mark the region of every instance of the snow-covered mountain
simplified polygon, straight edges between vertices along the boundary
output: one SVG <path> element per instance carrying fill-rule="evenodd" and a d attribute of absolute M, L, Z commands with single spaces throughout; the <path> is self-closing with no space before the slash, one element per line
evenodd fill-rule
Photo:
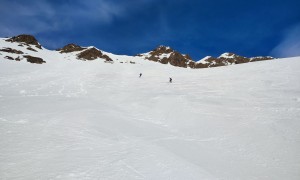
<path fill-rule="evenodd" d="M 6 59 L 20 61 L 26 58 L 28 62 L 40 64 L 48 62 L 44 58 L 51 57 L 56 57 L 56 59 L 65 60 L 65 59 L 72 60 L 99 60 L 112 63 L 115 62 L 136 64 L 134 63 L 140 63 L 144 60 L 148 60 L 161 63 L 162 64 L 168 64 L 179 67 L 190 68 L 204 68 L 230 65 L 258 61 L 275 59 L 271 57 L 262 57 L 264 56 L 249 58 L 244 57 L 231 53 L 223 53 L 220 57 L 216 58 L 208 56 L 197 62 L 193 61 L 191 57 L 187 54 L 181 54 L 180 52 L 176 51 L 169 47 L 165 46 L 160 46 L 150 52 L 139 54 L 135 56 L 117 55 L 103 51 L 92 46 L 88 47 L 84 47 L 74 44 L 69 44 L 55 51 L 51 51 L 44 48 L 36 39 L 36 38 L 30 35 L 21 35 L 13 37 L 0 39 L 0 55 Z"/>
<path fill-rule="evenodd" d="M 229 65 L 246 63 L 251 62 L 267 60 L 273 60 L 274 58 L 270 56 L 265 56 L 253 57 L 249 58 L 234 54 L 235 53 L 223 53 L 218 57 L 216 58 L 211 56 L 207 56 L 196 63 L 199 64 L 200 64 L 206 67 L 210 67 L 225 66 Z"/>
<path fill-rule="evenodd" d="M 39 54 L 44 51 L 44 49 L 35 38 L 35 37 L 28 35 L 18 35 L 20 36 L 16 36 L 9 38 L 1 38 L 0 41 L 0 56 L 5 59 L 12 60 L 20 61 L 26 58 L 28 62 L 40 64 L 45 63 L 45 61 L 41 58 L 36 56 L 32 56 L 32 54 Z"/>
<path fill-rule="evenodd" d="M 65 180 L 72 179 L 132 179 L 213 180 L 284 180 L 300 180 L 300 159 L 299 155 L 300 143 L 300 82 L 300 57 L 283 59 L 216 68 L 197 70 L 190 68 L 176 68 L 139 57 L 114 55 L 97 49 L 79 59 L 79 55 L 92 47 L 81 47 L 70 45 L 58 51 L 50 51 L 33 42 L 8 42 L 1 38 L 1 49 L 10 48 L 0 52 L 0 179 L 61 179 Z M 45 60 L 42 65 L 31 64 L 26 61 L 28 55 Z M 114 63 L 106 63 L 100 54 L 109 56 Z M 173 83 L 168 83 L 169 77 L 173 77 Z M 15 60 L 7 60 L 6 55 Z M 20 62 L 15 61 L 19 56 Z M 84 60 L 90 58 L 95 60 Z"/>
<path fill-rule="evenodd" d="M 92 46 L 90 47 L 81 47 L 75 44 L 69 44 L 55 51 L 48 50 L 41 46 L 34 36 L 27 35 L 20 35 L 15 37 L 9 38 L 4 38 L 0 39 L 0 55 L 6 59 L 19 61 L 25 59 L 29 62 L 39 64 L 46 63 L 46 59 L 55 57 L 55 59 L 64 60 L 66 59 L 71 60 L 95 60 L 97 59 L 107 61 L 112 61 L 111 58 L 104 54 L 104 52 Z"/>
<path fill-rule="evenodd" d="M 61 53 L 65 53 L 78 52 L 76 53 L 76 57 L 77 59 L 86 60 L 95 60 L 98 58 L 103 59 L 106 61 L 113 61 L 110 57 L 106 55 L 100 50 L 94 47 L 80 47 L 79 45 L 73 44 L 68 44 L 62 48 L 57 50 L 58 51 Z"/>
<path fill-rule="evenodd" d="M 193 61 L 190 56 L 186 54 L 182 54 L 176 51 L 169 47 L 165 46 L 160 46 L 155 49 L 149 52 L 141 54 L 139 54 L 136 56 L 142 57 L 148 60 L 162 63 L 163 64 L 170 64 L 174 66 L 183 67 L 189 67 L 189 63 Z"/>

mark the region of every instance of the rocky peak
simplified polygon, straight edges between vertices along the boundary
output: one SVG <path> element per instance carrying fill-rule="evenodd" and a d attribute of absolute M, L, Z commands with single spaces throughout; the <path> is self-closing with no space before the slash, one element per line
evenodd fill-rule
<path fill-rule="evenodd" d="M 188 61 L 189 63 L 190 59 L 188 59 L 187 60 L 186 55 L 183 55 L 176 51 L 172 53 L 171 54 L 169 58 L 169 63 L 174 66 L 183 67 L 187 67 L 188 65 Z"/>
<path fill-rule="evenodd" d="M 219 58 L 231 59 L 236 57 L 239 56 L 233 53 L 226 52 L 226 53 L 221 54 L 218 58 Z"/>
<path fill-rule="evenodd" d="M 183 54 L 183 56 L 185 59 L 192 60 L 191 56 L 188 54 Z"/>
<path fill-rule="evenodd" d="M 107 61 L 113 61 L 110 57 L 104 54 L 99 50 L 93 47 L 91 48 L 89 48 L 78 54 L 77 53 L 77 57 L 80 59 L 87 60 L 94 60 L 98 58 L 101 58 L 106 60 Z"/>
<path fill-rule="evenodd" d="M 27 45 L 35 45 L 37 48 L 42 49 L 41 46 L 35 37 L 31 35 L 21 34 L 22 35 L 14 36 L 6 40 L 8 42 L 14 42 L 25 43 Z"/>
<path fill-rule="evenodd" d="M 153 54 L 168 54 L 172 52 L 174 52 L 174 50 L 168 46 L 163 46 L 161 45 L 159 46 L 152 51 L 150 52 Z"/>
<path fill-rule="evenodd" d="M 158 47 L 151 51 L 147 53 L 142 54 L 138 55 L 141 56 L 148 60 L 159 62 L 163 64 L 168 64 L 168 63 L 174 66 L 185 67 L 187 67 L 189 62 L 192 61 L 191 57 L 187 54 L 182 54 L 174 50 L 170 47 L 166 46 L 158 46 Z"/>
<path fill-rule="evenodd" d="M 56 50 L 61 52 L 59 53 L 67 53 L 76 51 L 80 51 L 85 49 L 87 48 L 84 48 L 78 45 L 72 43 L 70 44 L 69 44 L 63 47 L 63 48 L 58 49 Z"/>
<path fill-rule="evenodd" d="M 233 53 L 227 53 L 229 52 L 221 54 L 219 57 L 216 58 L 211 56 L 207 56 L 201 60 L 196 63 L 203 64 L 207 64 L 209 68 L 210 67 L 225 66 L 227 65 L 236 64 L 246 63 L 250 61 L 250 59 Z"/>

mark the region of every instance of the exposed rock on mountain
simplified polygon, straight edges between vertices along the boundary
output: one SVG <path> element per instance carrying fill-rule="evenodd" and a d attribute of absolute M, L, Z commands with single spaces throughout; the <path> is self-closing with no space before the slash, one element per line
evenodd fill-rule
<path fill-rule="evenodd" d="M 188 67 L 188 63 L 192 60 L 189 55 L 184 55 L 174 50 L 169 47 L 164 46 L 160 46 L 155 49 L 147 53 L 137 55 L 139 56 L 152 61 L 159 62 L 163 64 L 168 64 L 168 63 L 174 66 L 183 67 Z"/>
<path fill-rule="evenodd" d="M 225 64 L 225 65 L 236 64 L 246 63 L 250 61 L 250 59 L 239 55 L 237 55 L 233 53 L 225 53 L 223 54 L 217 58 L 217 59 L 221 60 L 219 61 Z"/>
<path fill-rule="evenodd" d="M 265 57 L 257 57 L 249 58 L 234 54 L 235 53 L 225 53 L 216 58 L 209 56 L 206 57 L 196 63 L 198 65 L 210 67 L 227 66 L 227 65 L 238 64 L 246 63 L 254 61 L 270 60 L 275 58 L 269 56 Z"/>
<path fill-rule="evenodd" d="M 3 58 L 10 60 L 20 61 L 21 60 L 19 56 L 15 58 L 14 58 L 10 56 L 6 56 Z"/>
<path fill-rule="evenodd" d="M 104 54 L 100 51 L 97 49 L 93 47 L 94 48 L 90 48 L 86 50 L 85 50 L 77 55 L 77 56 L 79 59 L 90 60 L 94 60 L 98 58 L 101 58 L 106 60 L 107 61 L 113 61 L 110 57 Z"/>
<path fill-rule="evenodd" d="M 139 60 L 148 60 L 165 64 L 169 64 L 173 66 L 182 67 L 186 68 L 189 67 L 195 69 L 202 68 L 206 68 L 239 64 L 258 61 L 270 60 L 275 58 L 268 56 L 262 56 L 249 58 L 234 54 L 235 53 L 224 53 L 218 57 L 208 56 L 197 62 L 193 61 L 189 55 L 178 52 L 167 46 L 160 46 L 149 52 L 137 55 L 138 57 L 129 56 L 123 55 L 117 55 L 110 53 L 105 52 L 98 49 L 94 47 L 82 47 L 78 45 L 74 44 L 68 44 L 62 48 L 55 50 L 60 52 L 61 54 L 53 52 L 48 50 L 44 51 L 39 43 L 36 38 L 30 35 L 23 34 L 9 38 L 1 39 L 0 42 L 1 47 L 0 52 L 0 56 L 5 59 L 20 61 L 24 58 L 22 54 L 26 54 L 25 58 L 26 58 L 28 62 L 41 64 L 46 62 L 42 59 L 48 60 L 51 56 L 52 59 L 52 52 L 56 59 L 63 59 L 72 60 L 76 59 L 85 60 L 94 60 L 98 58 L 106 60 L 104 62 L 113 63 L 115 59 L 115 61 L 120 61 L 120 63 L 127 63 L 134 64 L 139 62 Z M 21 54 L 21 56 L 17 55 Z"/>
<path fill-rule="evenodd" d="M 62 48 L 56 50 L 61 52 L 59 53 L 66 53 L 78 51 L 81 51 L 87 48 L 84 48 L 78 45 L 71 43 L 73 44 L 69 44 L 63 47 L 64 48 Z"/>
<path fill-rule="evenodd" d="M 36 45 L 34 46 L 40 49 L 42 49 L 41 46 L 34 36 L 23 34 L 21 35 L 15 36 L 6 40 L 8 42 L 16 42 L 25 43 L 27 45 Z"/>
<path fill-rule="evenodd" d="M 260 61 L 269 60 L 275 59 L 273 57 L 269 56 L 257 56 L 259 57 L 254 57 L 250 58 L 250 62 Z"/>
<path fill-rule="evenodd" d="M 194 69 L 203 68 L 208 68 L 209 64 L 205 64 L 199 63 L 192 61 L 190 62 L 189 63 L 189 67 Z"/>
<path fill-rule="evenodd" d="M 26 49 L 31 51 L 38 52 L 36 50 L 30 47 L 29 47 Z"/>
<path fill-rule="evenodd" d="M 188 59 L 183 55 L 178 52 L 174 51 L 176 52 L 171 53 L 169 58 L 168 60 L 171 65 L 175 66 L 184 67 L 186 68 L 187 67 L 187 63 L 192 59 Z"/>
<path fill-rule="evenodd" d="M 22 59 L 18 56 L 19 57 L 15 58 L 16 61 L 20 61 Z"/>
<path fill-rule="evenodd" d="M 110 57 L 105 54 L 101 53 L 103 52 L 93 47 L 91 48 L 82 47 L 78 45 L 74 44 L 69 44 L 65 46 L 62 48 L 56 50 L 61 52 L 59 53 L 67 53 L 80 51 L 82 51 L 76 54 L 78 55 L 76 55 L 78 59 L 87 60 L 94 60 L 98 58 L 106 59 L 104 60 L 107 61 L 113 61 Z"/>
<path fill-rule="evenodd" d="M 11 53 L 16 54 L 23 54 L 23 52 L 22 51 L 10 48 L 2 48 L 4 49 L 0 49 L 0 51 Z"/>
<path fill-rule="evenodd" d="M 199 62 L 197 62 L 193 61 L 191 57 L 188 55 L 184 55 L 174 50 L 169 47 L 163 46 L 159 46 L 159 47 L 147 53 L 137 55 L 151 61 L 159 62 L 163 64 L 170 64 L 174 66 L 183 67 L 188 67 L 197 69 L 198 68 L 205 68 L 212 67 L 225 66 L 235 64 L 239 64 L 246 63 L 254 61 L 258 61 L 270 59 L 274 59 L 271 57 L 261 57 L 249 58 L 234 54 L 235 53 L 225 53 L 216 58 L 217 57 L 208 56 L 204 58 Z"/>
<path fill-rule="evenodd" d="M 9 60 L 13 60 L 15 59 L 9 56 L 5 56 L 4 58 Z"/>
<path fill-rule="evenodd" d="M 38 64 L 42 64 L 47 62 L 42 59 L 42 58 L 30 56 L 31 55 L 24 55 L 26 56 L 22 56 L 27 59 L 28 62 Z"/>

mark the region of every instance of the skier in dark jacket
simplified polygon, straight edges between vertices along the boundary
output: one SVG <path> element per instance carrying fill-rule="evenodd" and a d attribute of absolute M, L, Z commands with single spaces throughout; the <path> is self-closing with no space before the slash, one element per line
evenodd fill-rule
<path fill-rule="evenodd" d="M 169 81 L 171 84 L 172 82 L 172 78 L 170 76 Z"/>
<path fill-rule="evenodd" d="M 140 78 L 142 75 L 142 73 L 140 73 L 139 76 Z"/>

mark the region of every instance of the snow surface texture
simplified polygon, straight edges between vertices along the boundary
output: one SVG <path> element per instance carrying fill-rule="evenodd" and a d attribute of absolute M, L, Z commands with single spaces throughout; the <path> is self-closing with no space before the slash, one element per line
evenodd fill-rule
<path fill-rule="evenodd" d="M 179 68 L 138 59 L 136 64 L 122 63 L 107 64 L 100 60 L 91 61 L 63 60 L 74 58 L 69 54 L 61 54 L 45 50 L 37 52 L 48 63 L 41 65 L 31 64 L 23 60 L 19 62 L 0 58 L 0 179 L 119 179 L 151 179 L 226 180 L 300 180 L 300 174 L 300 64 L 300 58 L 293 58 L 244 64 L 240 65 L 199 70 Z M 133 57 L 115 55 L 112 59 L 127 62 Z M 173 77 L 173 83 L 168 83 L 169 77 Z M 138 78 L 140 72 L 144 76 Z"/>

